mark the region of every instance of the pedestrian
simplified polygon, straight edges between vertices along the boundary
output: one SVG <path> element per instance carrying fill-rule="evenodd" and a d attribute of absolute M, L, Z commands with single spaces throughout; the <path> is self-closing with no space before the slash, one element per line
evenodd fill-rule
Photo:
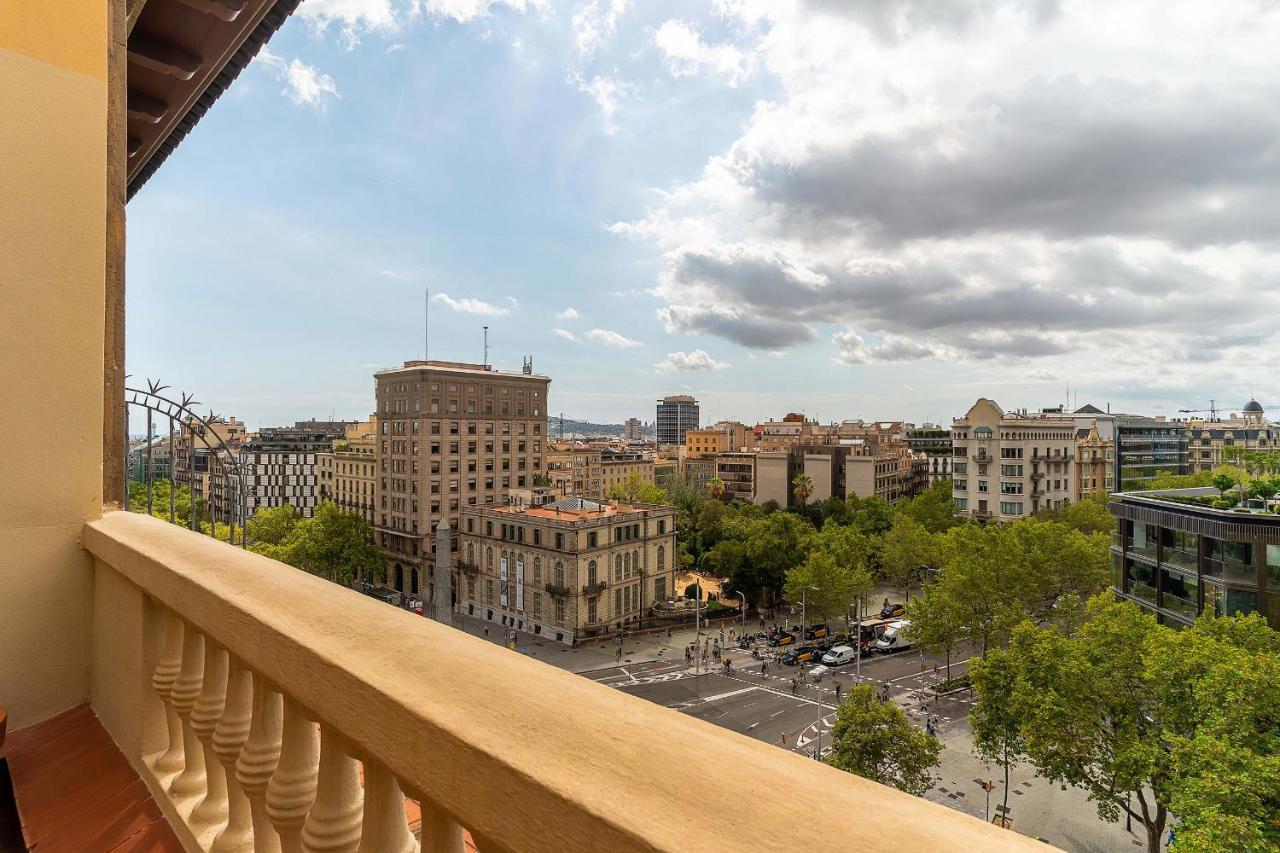
<path fill-rule="evenodd" d="M 798 688 L 799 684 L 794 676 L 791 680 L 791 691 L 795 696 L 798 692 Z"/>
<path fill-rule="evenodd" d="M 781 745 L 786 746 L 788 745 L 787 736 L 786 732 L 781 732 L 780 737 Z"/>
<path fill-rule="evenodd" d="M 936 732 L 933 721 L 933 717 L 929 717 L 926 722 L 926 730 L 927 734 L 931 736 L 936 737 Z"/>
<path fill-rule="evenodd" d="M 672 637 L 672 632 L 670 627 L 668 627 L 666 631 L 666 634 L 668 643 L 671 641 Z"/>
<path fill-rule="evenodd" d="M 840 682 L 835 682 L 835 694 L 837 703 L 841 702 L 842 686 Z"/>
<path fill-rule="evenodd" d="M 762 662 L 761 669 L 761 675 L 763 676 L 767 674 L 768 668 L 768 660 Z"/>
<path fill-rule="evenodd" d="M 623 650 L 620 645 L 616 653 L 616 658 L 619 664 L 621 663 L 623 654 Z"/>

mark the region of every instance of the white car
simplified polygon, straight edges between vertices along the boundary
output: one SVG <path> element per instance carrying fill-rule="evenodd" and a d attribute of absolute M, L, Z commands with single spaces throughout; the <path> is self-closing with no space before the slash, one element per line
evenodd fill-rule
<path fill-rule="evenodd" d="M 845 645 L 841 645 L 833 648 L 824 655 L 822 659 L 822 663 L 831 667 L 843 665 L 854 661 L 856 656 L 855 649 L 851 646 Z"/>
<path fill-rule="evenodd" d="M 829 667 L 822 665 L 817 665 L 808 670 L 808 675 L 814 678 L 819 678 L 827 674 L 831 671 Z"/>

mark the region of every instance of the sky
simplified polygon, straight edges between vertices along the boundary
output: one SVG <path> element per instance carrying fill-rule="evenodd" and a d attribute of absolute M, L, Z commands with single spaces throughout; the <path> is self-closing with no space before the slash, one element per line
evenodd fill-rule
<path fill-rule="evenodd" d="M 159 379 L 256 428 L 311 417 L 363 417 L 373 409 L 373 370 L 423 356 L 479 362 L 488 324 L 491 364 L 516 371 L 527 354 L 551 380 L 550 413 L 605 422 L 653 418 L 656 397 L 689 392 L 701 399 L 703 419 L 763 420 L 797 410 L 824 421 L 852 418 L 947 422 L 985 395 L 1007 408 L 1094 404 L 1153 415 L 1217 405 L 1231 412 L 1253 396 L 1280 414 L 1280 286 L 1280 3 L 1275 0 L 1076 2 L 1069 0 L 679 0 L 307 0 L 128 206 L 128 371 Z"/>

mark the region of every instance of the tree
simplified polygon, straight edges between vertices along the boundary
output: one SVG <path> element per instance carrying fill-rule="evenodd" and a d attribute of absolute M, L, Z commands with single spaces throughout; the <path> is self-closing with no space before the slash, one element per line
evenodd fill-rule
<path fill-rule="evenodd" d="M 921 494 L 899 503 L 895 508 L 898 515 L 909 517 L 931 534 L 943 533 L 960 523 L 959 514 L 954 501 L 951 482 L 947 480 L 938 480 L 932 484 Z"/>
<path fill-rule="evenodd" d="M 538 473 L 533 476 L 532 483 L 535 488 L 549 488 L 553 485 L 551 479 L 546 473 Z"/>
<path fill-rule="evenodd" d="M 803 519 L 791 513 L 780 512 L 758 519 L 744 521 L 740 530 L 746 554 L 742 576 L 731 577 L 734 586 L 750 596 L 755 591 L 757 599 L 769 603 L 776 600 L 782 589 L 786 571 L 801 564 L 807 555 L 810 541 L 815 532 L 813 526 Z"/>
<path fill-rule="evenodd" d="M 883 534 L 879 542 L 878 555 L 881 574 L 897 587 L 903 589 L 908 599 L 911 584 L 922 581 L 926 567 L 934 563 L 935 546 L 928 530 L 911 516 L 906 514 L 896 516 L 889 530 Z"/>
<path fill-rule="evenodd" d="M 950 682 L 952 658 L 957 648 L 966 635 L 964 610 L 937 585 L 930 585 L 908 606 L 907 617 L 911 622 L 910 634 L 913 643 L 924 650 L 944 654 L 946 663 L 946 678 Z"/>
<path fill-rule="evenodd" d="M 806 474 L 802 473 L 797 475 L 792 479 L 793 492 L 797 502 L 802 507 L 806 506 L 809 498 L 812 494 L 814 489 L 813 479 Z"/>
<path fill-rule="evenodd" d="M 1219 470 L 1214 473 L 1211 482 L 1212 486 L 1220 492 L 1223 497 L 1226 497 L 1226 492 L 1232 489 L 1237 483 L 1237 479 L 1226 471 Z"/>
<path fill-rule="evenodd" d="M 975 749 L 986 761 L 994 761 L 1002 767 L 1004 776 L 1003 813 L 1007 814 L 1008 806 L 1010 766 L 1023 756 L 1024 749 L 1020 727 L 1021 719 L 1013 700 L 1019 674 L 1009 656 L 993 655 L 987 659 L 972 662 L 969 673 L 979 700 L 968 714 L 972 728 Z M 913 636 L 918 623 L 913 621 Z"/>
<path fill-rule="evenodd" d="M 978 645 L 984 658 L 992 647 L 1002 644 L 1027 612 L 1026 601 L 1036 597 L 1027 592 L 1034 579 L 1034 573 L 1017 535 L 1013 531 L 1014 525 L 961 525 L 939 537 L 939 560 L 941 567 L 934 584 L 938 594 L 947 597 L 959 610 L 965 640 Z"/>
<path fill-rule="evenodd" d="M 371 582 L 377 582 L 385 576 L 385 557 L 373 543 L 373 531 L 369 524 L 359 516 L 344 512 L 333 503 L 326 502 L 317 507 L 313 516 L 299 521 L 294 525 L 286 539 L 279 545 L 277 558 L 305 571 L 344 585 L 357 576 Z"/>
<path fill-rule="evenodd" d="M 866 536 L 878 536 L 884 534 L 891 526 L 895 515 L 893 506 L 879 496 L 860 498 L 852 495 L 848 500 L 852 508 L 852 516 L 851 524 Z"/>
<path fill-rule="evenodd" d="M 168 479 L 153 480 L 150 486 L 152 502 L 152 515 L 163 520 L 169 520 L 169 507 L 171 488 L 175 506 L 173 522 L 186 527 L 190 517 L 191 503 L 191 490 L 187 484 L 179 483 L 174 488 Z M 145 514 L 147 509 L 148 484 L 137 481 L 129 481 L 129 507 L 132 512 Z M 196 520 L 198 524 L 206 520 L 207 516 L 204 500 L 197 498 L 196 505 Z"/>
<path fill-rule="evenodd" d="M 811 623 L 828 621 L 840 615 L 844 616 L 848 627 L 849 610 L 857 598 L 869 592 L 874 586 L 874 579 L 866 567 L 865 556 L 860 562 L 850 563 L 837 558 L 830 551 L 813 550 L 801 565 L 787 571 L 784 592 L 787 600 L 794 604 L 805 601 L 807 617 Z"/>
<path fill-rule="evenodd" d="M 712 477 L 707 484 L 707 488 L 709 496 L 716 501 L 720 501 L 725 493 L 726 487 L 724 481 L 718 477 Z"/>
<path fill-rule="evenodd" d="M 639 474 L 632 474 L 626 480 L 611 487 L 606 496 L 608 499 L 627 504 L 645 503 L 649 504 L 670 505 L 671 501 L 666 491 L 649 480 L 645 480 Z"/>
<path fill-rule="evenodd" d="M 1043 520 L 1058 522 L 1064 524 L 1069 528 L 1085 534 L 1104 533 L 1109 535 L 1117 529 L 1116 519 L 1107 509 L 1108 499 L 1105 494 L 1095 493 L 1084 498 L 1078 503 L 1064 503 L 1060 508 L 1044 508 L 1035 516 Z"/>
<path fill-rule="evenodd" d="M 895 703 L 878 701 L 871 685 L 862 684 L 852 688 L 837 710 L 836 721 L 832 731 L 832 752 L 826 763 L 837 768 L 918 796 L 923 795 L 931 786 L 941 747 L 937 739 L 913 726 Z"/>
<path fill-rule="evenodd" d="M 301 519 L 296 510 L 291 504 L 285 504 L 278 507 L 266 507 L 257 510 L 247 523 L 250 548 L 258 551 L 262 545 L 279 546 L 287 539 L 293 528 Z"/>
<path fill-rule="evenodd" d="M 1100 533 L 1089 535 L 1068 529 L 1064 524 L 1029 517 L 1005 528 L 1018 540 L 1028 573 L 1024 586 L 1023 603 L 1027 611 L 1040 618 L 1046 617 L 1059 599 L 1070 594 L 1085 600 L 1106 588 L 1109 581 L 1111 561 L 1108 536 Z"/>

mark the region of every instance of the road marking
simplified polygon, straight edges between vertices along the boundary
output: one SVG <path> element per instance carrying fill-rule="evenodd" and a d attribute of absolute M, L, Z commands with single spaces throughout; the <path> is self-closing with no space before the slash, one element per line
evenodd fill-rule
<path fill-rule="evenodd" d="M 785 709 L 783 709 L 771 715 L 771 719 L 776 717 L 784 713 L 785 713 Z"/>
<path fill-rule="evenodd" d="M 727 692 L 703 698 L 703 702 L 709 703 L 754 691 L 759 688 L 753 686 L 741 689 Z"/>

